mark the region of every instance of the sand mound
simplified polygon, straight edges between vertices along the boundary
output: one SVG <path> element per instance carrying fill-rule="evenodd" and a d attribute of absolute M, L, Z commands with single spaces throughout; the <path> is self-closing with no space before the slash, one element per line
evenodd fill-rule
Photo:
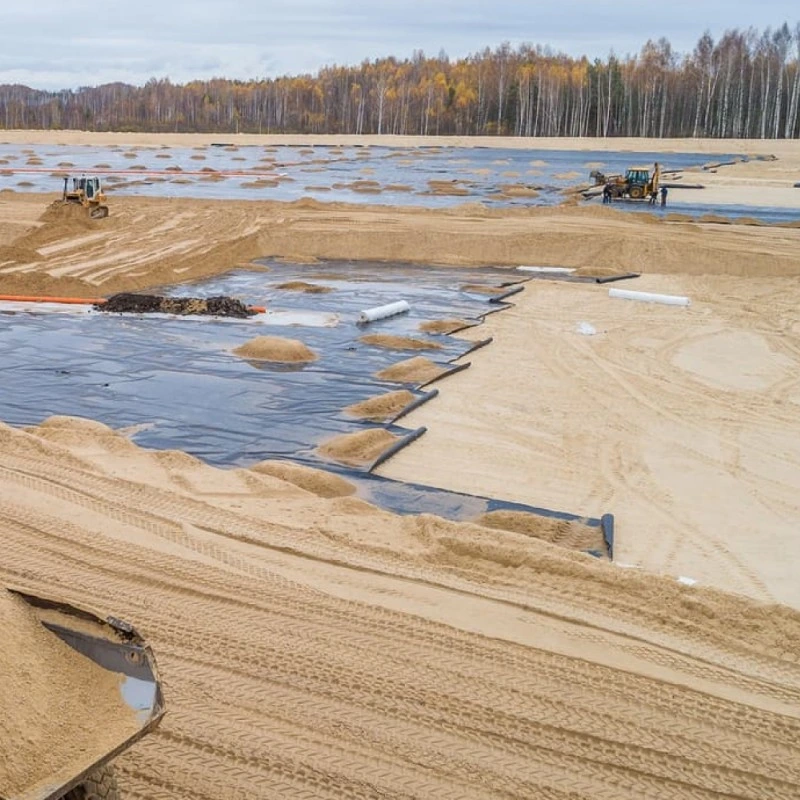
<path fill-rule="evenodd" d="M 348 481 L 338 476 L 320 469 L 316 469 L 285 461 L 268 460 L 253 465 L 250 469 L 256 472 L 269 475 L 284 481 L 322 498 L 337 498 L 349 496 L 356 492 L 356 487 Z"/>
<path fill-rule="evenodd" d="M 382 370 L 374 375 L 377 379 L 391 382 L 417 384 L 422 385 L 438 377 L 447 371 L 446 367 L 437 364 L 424 357 L 418 356 L 400 362 Z"/>
<path fill-rule="evenodd" d="M 539 196 L 539 192 L 532 187 L 527 186 L 523 184 L 502 184 L 499 188 L 504 196 L 509 197 L 520 197 L 535 198 Z"/>
<path fill-rule="evenodd" d="M 97 449 L 116 453 L 136 450 L 136 445 L 123 435 L 102 423 L 85 418 L 56 415 L 48 418 L 38 425 L 26 429 L 27 432 L 43 440 L 61 445 Z"/>
<path fill-rule="evenodd" d="M 592 266 L 590 267 L 583 267 L 577 268 L 573 274 L 578 277 L 592 277 L 596 278 L 611 277 L 623 274 L 622 271 L 614 268 Z"/>
<path fill-rule="evenodd" d="M 502 287 L 478 284 L 465 284 L 460 287 L 461 291 L 472 293 L 484 294 L 491 296 L 495 296 L 503 293 L 504 288 Z"/>
<path fill-rule="evenodd" d="M 0 629 L 3 633 L 3 645 L 0 649 L 0 737 L 3 756 L 0 760 L 0 796 L 17 796 L 58 770 L 85 759 L 87 752 L 102 752 L 118 744 L 137 728 L 133 713 L 123 704 L 118 688 L 118 675 L 101 669 L 69 647 L 43 627 L 35 613 L 24 601 L 0 588 Z M 92 725 L 85 724 L 90 717 Z"/>
<path fill-rule="evenodd" d="M 486 512 L 474 520 L 476 524 L 486 527 L 520 534 L 575 550 L 597 550 L 605 553 L 605 545 L 601 530 L 596 527 L 591 527 L 578 521 L 572 521 L 546 517 L 524 512 L 505 510 Z"/>
<path fill-rule="evenodd" d="M 469 190 L 464 186 L 464 182 L 459 180 L 454 179 L 452 180 L 428 180 L 429 194 L 448 196 L 466 196 L 470 194 Z"/>
<path fill-rule="evenodd" d="M 413 393 L 407 390 L 400 390 L 373 397 L 349 406 L 343 410 L 354 416 L 376 422 L 384 422 L 392 418 L 415 399 Z"/>
<path fill-rule="evenodd" d="M 243 358 L 254 360 L 259 360 L 286 363 L 301 363 L 314 361 L 319 357 L 301 341 L 279 337 L 269 336 L 259 336 L 234 349 L 233 353 Z"/>
<path fill-rule="evenodd" d="M 697 221 L 701 223 L 714 224 L 720 224 L 729 225 L 734 222 L 731 218 L 714 214 L 707 214 L 700 217 Z"/>
<path fill-rule="evenodd" d="M 381 347 L 389 349 L 408 350 L 434 350 L 441 349 L 441 345 L 429 341 L 395 335 L 381 334 L 370 334 L 360 337 L 359 341 L 372 346 Z"/>
<path fill-rule="evenodd" d="M 40 253 L 35 249 L 26 247 L 10 245 L 8 246 L 0 246 L 0 262 L 32 263 L 41 259 Z"/>
<path fill-rule="evenodd" d="M 472 325 L 469 321 L 457 318 L 452 318 L 448 319 L 427 321 L 420 324 L 419 329 L 424 332 L 431 333 L 447 334 L 460 329 Z"/>
<path fill-rule="evenodd" d="M 388 448 L 401 438 L 381 428 L 378 428 L 334 437 L 321 445 L 317 450 L 320 454 L 335 461 L 353 466 L 363 466 L 371 463 Z"/>
<path fill-rule="evenodd" d="M 281 290 L 296 291 L 313 294 L 317 294 L 328 293 L 334 291 L 329 287 L 327 287 L 302 281 L 291 281 L 278 285 L 276 288 Z"/>

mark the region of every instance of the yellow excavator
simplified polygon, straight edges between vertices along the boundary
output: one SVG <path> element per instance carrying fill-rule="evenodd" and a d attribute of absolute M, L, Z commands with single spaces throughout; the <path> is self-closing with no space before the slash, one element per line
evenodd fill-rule
<path fill-rule="evenodd" d="M 655 197 L 659 190 L 661 171 L 660 165 L 656 162 L 652 171 L 647 167 L 632 167 L 626 170 L 625 175 L 610 176 L 606 178 L 602 173 L 593 173 L 595 180 L 605 184 L 605 190 L 609 195 L 610 200 L 626 198 L 640 200 Z"/>
<path fill-rule="evenodd" d="M 99 177 L 93 176 L 69 177 L 64 176 L 63 204 L 80 204 L 85 208 L 92 219 L 101 219 L 109 216 L 109 210 Z M 70 189 L 70 180 L 72 184 Z"/>

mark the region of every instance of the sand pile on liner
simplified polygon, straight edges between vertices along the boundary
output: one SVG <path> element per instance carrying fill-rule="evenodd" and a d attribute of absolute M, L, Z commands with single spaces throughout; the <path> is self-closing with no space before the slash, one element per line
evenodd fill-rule
<path fill-rule="evenodd" d="M 620 270 L 614 268 L 593 266 L 591 267 L 582 267 L 578 268 L 574 271 L 573 275 L 577 277 L 591 277 L 596 278 L 611 277 L 623 274 Z"/>
<path fill-rule="evenodd" d="M 299 340 L 270 336 L 259 336 L 234 349 L 233 353 L 246 359 L 288 363 L 303 363 L 315 361 L 318 357 L 316 353 Z"/>
<path fill-rule="evenodd" d="M 285 461 L 267 460 L 253 465 L 250 470 L 277 478 L 322 498 L 333 498 L 350 496 L 356 492 L 356 488 L 353 484 L 337 475 L 321 470 Z"/>
<path fill-rule="evenodd" d="M 384 369 L 375 374 L 376 379 L 392 382 L 418 384 L 424 384 L 438 377 L 448 370 L 447 368 L 420 356 L 407 359 Z"/>
<path fill-rule="evenodd" d="M 118 674 L 105 671 L 75 651 L 43 627 L 35 613 L 26 602 L 0 588 L 0 628 L 4 642 L 0 650 L 0 741 L 3 747 L 0 762 L 0 796 L 15 797 L 60 769 L 75 764 L 85 765 L 88 752 L 106 752 L 131 735 L 138 726 L 132 711 L 121 700 Z"/>
<path fill-rule="evenodd" d="M 291 281 L 280 284 L 276 288 L 278 289 L 292 291 L 298 291 L 306 293 L 315 294 L 328 293 L 333 290 L 329 287 L 323 286 L 302 281 Z"/>
<path fill-rule="evenodd" d="M 597 527 L 591 527 L 577 520 L 567 520 L 541 516 L 532 513 L 506 510 L 498 510 L 485 513 L 474 520 L 476 524 L 493 529 L 522 534 L 533 538 L 570 549 L 606 551 L 606 547 L 601 529 Z"/>
<path fill-rule="evenodd" d="M 413 393 L 407 390 L 400 390 L 373 397 L 349 406 L 343 410 L 354 416 L 376 422 L 382 422 L 392 418 L 415 399 Z"/>
<path fill-rule="evenodd" d="M 457 318 L 427 321 L 420 324 L 419 329 L 424 332 L 430 333 L 447 334 L 460 329 L 471 326 L 469 321 Z"/>
<path fill-rule="evenodd" d="M 366 344 L 389 349 L 410 350 L 434 350 L 441 349 L 441 345 L 429 341 L 395 335 L 381 334 L 369 334 L 360 337 L 360 341 Z"/>
<path fill-rule="evenodd" d="M 322 444 L 318 449 L 319 454 L 338 462 L 353 466 L 363 466 L 372 462 L 400 438 L 383 429 L 378 428 L 335 437 Z"/>
<path fill-rule="evenodd" d="M 477 284 L 465 284 L 460 287 L 461 291 L 472 293 L 483 294 L 493 296 L 495 296 L 503 293 L 505 287 Z"/>

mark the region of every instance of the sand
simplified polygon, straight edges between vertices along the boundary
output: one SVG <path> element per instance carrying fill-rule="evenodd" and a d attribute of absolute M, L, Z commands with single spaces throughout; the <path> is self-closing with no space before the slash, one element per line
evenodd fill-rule
<path fill-rule="evenodd" d="M 4 545 L 0 581 L 22 580 L 33 589 L 119 610 L 140 628 L 156 650 L 170 708 L 159 730 L 117 760 L 118 777 L 127 796 L 192 798 L 396 796 L 401 783 L 405 797 L 457 797 L 469 800 L 579 796 L 637 800 L 643 797 L 795 797 L 800 789 L 800 764 L 791 756 L 800 734 L 800 613 L 617 567 L 522 534 L 424 516 L 400 518 L 353 497 L 320 498 L 266 475 L 186 463 L 165 467 L 150 450 L 115 451 L 109 431 L 81 427 L 82 440 L 66 445 L 0 426 L 0 532 Z"/>
<path fill-rule="evenodd" d="M 376 396 L 344 408 L 345 412 L 354 416 L 371 421 L 380 422 L 387 421 L 395 416 L 415 399 L 414 394 L 407 390 L 400 390 Z"/>
<path fill-rule="evenodd" d="M 336 436 L 325 442 L 318 448 L 318 452 L 325 457 L 341 463 L 353 466 L 368 465 L 401 438 L 383 429 L 371 429 L 369 430 Z"/>
<path fill-rule="evenodd" d="M 161 730 L 117 761 L 122 784 L 131 797 L 197 798 L 389 796 L 491 798 L 793 797 L 800 795 L 800 664 L 800 591 L 796 577 L 800 485 L 798 228 L 656 221 L 606 208 L 487 209 L 475 202 L 437 210 L 337 203 L 113 198 L 110 217 L 98 226 L 41 215 L 55 195 L 0 195 L 0 284 L 1 290 L 94 295 L 137 290 L 218 274 L 267 253 L 305 264 L 329 258 L 467 266 L 535 264 L 644 272 L 634 288 L 691 296 L 689 310 L 616 301 L 601 286 L 532 280 L 507 311 L 458 336 L 495 339 L 407 421 L 429 432 L 378 470 L 390 476 L 591 516 L 616 514 L 615 565 L 581 554 L 585 530 L 555 531 L 545 522 L 493 515 L 478 523 L 453 523 L 425 514 L 403 518 L 369 505 L 337 477 L 280 463 L 217 471 L 182 453 L 147 451 L 99 423 L 61 418 L 23 432 L 0 425 L 0 580 L 116 611 L 139 626 L 158 652 L 170 711 Z M 796 142 L 490 140 L 491 146 L 775 153 L 781 157 L 683 177 L 745 203 L 797 180 L 800 151 Z M 3 132 L 7 141 L 203 146 L 219 138 L 89 134 Z M 380 430 L 334 444 L 360 468 L 394 439 Z M 380 372 L 382 380 L 419 384 L 447 369 L 419 356 Z M 354 143 L 343 138 L 295 137 L 296 144 Z M 238 145 L 292 140 L 236 137 Z M 581 321 L 595 326 L 597 336 L 578 336 Z M 423 144 L 376 136 L 372 144 Z M 800 208 L 800 190 L 781 201 Z"/>
<path fill-rule="evenodd" d="M 486 527 L 518 533 L 567 548 L 583 551 L 594 550 L 603 553 L 606 549 L 601 529 L 592 527 L 578 521 L 570 521 L 544 517 L 524 512 L 497 510 L 482 514 L 474 520 L 476 524 Z"/>
<path fill-rule="evenodd" d="M 301 341 L 287 338 L 271 336 L 259 336 L 233 349 L 233 353 L 243 358 L 251 360 L 266 361 L 285 363 L 306 363 L 315 361 L 318 357 L 314 351 L 309 348 Z"/>
<path fill-rule="evenodd" d="M 449 318 L 449 319 L 426 321 L 419 324 L 419 329 L 424 332 L 438 334 L 448 334 L 454 331 L 469 327 L 474 324 L 466 320 L 458 318 Z"/>
<path fill-rule="evenodd" d="M 416 384 L 422 385 L 440 376 L 446 371 L 447 367 L 437 364 L 422 356 L 418 356 L 397 363 L 376 373 L 375 377 L 380 380 L 392 382 Z"/>
<path fill-rule="evenodd" d="M 317 294 L 328 293 L 333 290 L 329 287 L 323 286 L 318 284 L 314 284 L 303 281 L 290 281 L 278 285 L 276 288 L 281 290 L 296 291 L 311 294 Z"/>
<path fill-rule="evenodd" d="M 133 712 L 123 703 L 119 690 L 119 676 L 101 669 L 43 628 L 35 612 L 20 599 L 0 589 L 0 630 L 4 639 L 0 651 L 0 677 L 0 796 L 9 797 L 18 795 L 66 769 L 80 772 L 135 732 L 138 727 Z"/>
<path fill-rule="evenodd" d="M 419 351 L 424 350 L 436 350 L 441 349 L 441 345 L 431 341 L 396 335 L 382 334 L 367 334 L 358 339 L 363 343 L 372 346 L 389 349 Z"/>
<path fill-rule="evenodd" d="M 796 313 L 800 287 L 797 279 L 650 275 L 625 285 L 638 290 L 690 296 L 693 305 L 687 310 L 610 299 L 604 286 L 531 281 L 506 312 L 489 316 L 479 330 L 458 334 L 470 340 L 493 335 L 493 345 L 471 357 L 471 367 L 441 383 L 439 397 L 406 417 L 403 424 L 428 427 L 427 435 L 379 469 L 380 474 L 594 517 L 610 510 L 616 515 L 615 558 L 657 572 L 683 576 L 759 599 L 800 606 L 800 588 L 791 565 L 800 560 L 800 541 L 796 534 L 800 510 L 800 384 L 800 327 Z M 580 336 L 576 331 L 582 321 L 600 331 L 596 336 Z"/>
<path fill-rule="evenodd" d="M 318 497 L 324 498 L 345 497 L 355 493 L 356 487 L 347 480 L 328 472 L 285 461 L 264 461 L 253 465 L 250 469 L 257 473 L 270 475 L 300 488 Z"/>
<path fill-rule="evenodd" d="M 110 217 L 100 221 L 41 217 L 55 195 L 5 194 L 0 198 L 0 246 L 10 244 L 31 255 L 0 261 L 0 284 L 4 292 L 63 294 L 90 297 L 124 291 L 142 291 L 180 281 L 195 280 L 222 272 L 268 253 L 310 263 L 313 259 L 362 260 L 468 266 L 535 264 L 574 267 L 597 267 L 665 273 L 775 276 L 800 274 L 800 261 L 796 258 L 800 229 L 792 228 L 705 225 L 656 222 L 647 214 L 628 214 L 598 205 L 585 207 L 487 209 L 476 203 L 445 209 L 374 207 L 301 200 L 289 204 L 263 200 L 219 201 L 121 197 L 110 199 Z"/>

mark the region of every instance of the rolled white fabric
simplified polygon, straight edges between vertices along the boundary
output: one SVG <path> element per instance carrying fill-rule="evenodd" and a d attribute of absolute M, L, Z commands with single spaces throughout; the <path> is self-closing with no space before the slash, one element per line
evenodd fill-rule
<path fill-rule="evenodd" d="M 399 314 L 408 312 L 410 307 L 407 301 L 403 300 L 361 311 L 359 317 L 358 322 L 362 324 L 375 321 Z"/>
<path fill-rule="evenodd" d="M 637 301 L 679 306 L 690 306 L 690 300 L 688 297 L 642 292 L 612 288 L 609 291 L 609 297 L 612 297 Z"/>
<path fill-rule="evenodd" d="M 575 272 L 574 268 L 553 267 L 531 266 L 519 266 L 515 269 L 519 271 L 534 273 L 557 274 L 569 274 Z"/>

